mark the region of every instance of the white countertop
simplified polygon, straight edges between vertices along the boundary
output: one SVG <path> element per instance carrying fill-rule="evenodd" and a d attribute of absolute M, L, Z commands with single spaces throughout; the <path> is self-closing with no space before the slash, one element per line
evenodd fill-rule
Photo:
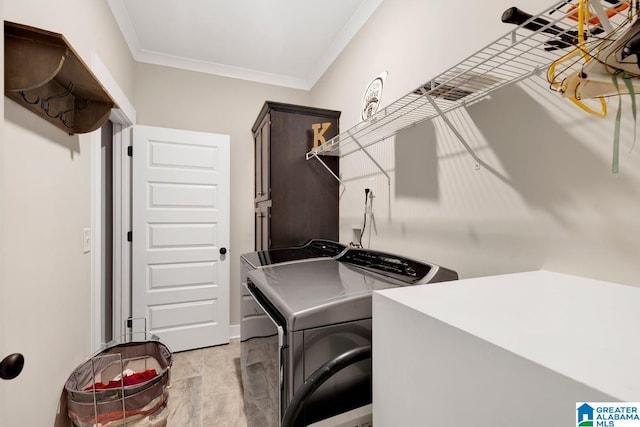
<path fill-rule="evenodd" d="M 450 282 L 377 291 L 378 294 L 475 336 L 549 369 L 623 401 L 640 401 L 640 288 L 545 271 L 536 271 L 462 280 Z"/>

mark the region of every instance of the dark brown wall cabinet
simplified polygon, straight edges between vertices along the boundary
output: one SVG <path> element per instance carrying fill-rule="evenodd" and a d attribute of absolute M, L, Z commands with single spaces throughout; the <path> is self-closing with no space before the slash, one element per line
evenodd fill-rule
<path fill-rule="evenodd" d="M 4 25 L 5 69 L 5 95 L 49 122 L 70 134 L 91 132 L 101 127 L 108 119 L 112 108 L 117 106 L 88 68 L 62 35 L 37 28 L 5 21 Z"/>
<path fill-rule="evenodd" d="M 287 247 L 300 245 L 312 238 L 339 240 L 339 189 L 337 180 L 316 159 L 306 160 L 304 155 L 317 143 L 327 141 L 339 133 L 339 111 L 327 110 L 267 101 L 264 105 L 252 128 L 255 146 L 255 250 Z M 335 174 L 339 175 L 339 157 L 325 157 L 324 161 Z"/>

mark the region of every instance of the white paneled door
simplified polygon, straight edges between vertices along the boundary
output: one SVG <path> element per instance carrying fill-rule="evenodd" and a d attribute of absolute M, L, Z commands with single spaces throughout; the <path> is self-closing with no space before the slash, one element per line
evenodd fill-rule
<path fill-rule="evenodd" d="M 229 342 L 229 256 L 227 252 L 229 240 L 229 176 L 230 156 L 229 137 L 224 135 L 142 126 L 135 126 L 133 132 L 132 209 L 132 318 L 146 318 L 147 330 L 161 338 L 174 352 L 221 344 Z"/>

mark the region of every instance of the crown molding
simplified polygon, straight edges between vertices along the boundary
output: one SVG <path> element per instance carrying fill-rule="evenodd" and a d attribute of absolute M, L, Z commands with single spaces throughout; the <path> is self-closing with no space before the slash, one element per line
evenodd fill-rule
<path fill-rule="evenodd" d="M 152 64 L 165 66 L 215 75 L 251 81 L 255 82 L 305 90 L 309 90 L 310 86 L 305 79 L 270 73 L 238 67 L 198 60 L 145 50 L 141 50 L 134 56 L 137 61 Z"/>
<path fill-rule="evenodd" d="M 368 20 L 382 2 L 384 0 L 365 0 L 343 28 L 338 34 L 322 57 L 315 66 L 310 71 L 307 77 L 310 90 L 324 74 Z"/>
<path fill-rule="evenodd" d="M 289 76 L 215 63 L 142 49 L 136 32 L 125 6 L 125 0 L 108 0 L 109 5 L 132 55 L 136 61 L 209 74 L 304 90 L 310 90 L 323 75 L 377 8 L 384 0 L 365 0 L 338 34 L 322 57 L 309 71 L 306 77 Z"/>

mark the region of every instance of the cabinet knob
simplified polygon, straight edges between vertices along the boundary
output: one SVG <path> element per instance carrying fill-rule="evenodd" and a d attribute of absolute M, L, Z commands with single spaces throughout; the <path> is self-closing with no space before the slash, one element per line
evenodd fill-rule
<path fill-rule="evenodd" d="M 5 357 L 0 363 L 0 378 L 7 380 L 13 379 L 20 375 L 24 366 L 24 356 L 19 353 L 15 353 Z"/>
<path fill-rule="evenodd" d="M 221 255 L 225 255 L 227 253 L 227 249 L 225 247 L 221 247 L 219 250 L 219 251 Z"/>

